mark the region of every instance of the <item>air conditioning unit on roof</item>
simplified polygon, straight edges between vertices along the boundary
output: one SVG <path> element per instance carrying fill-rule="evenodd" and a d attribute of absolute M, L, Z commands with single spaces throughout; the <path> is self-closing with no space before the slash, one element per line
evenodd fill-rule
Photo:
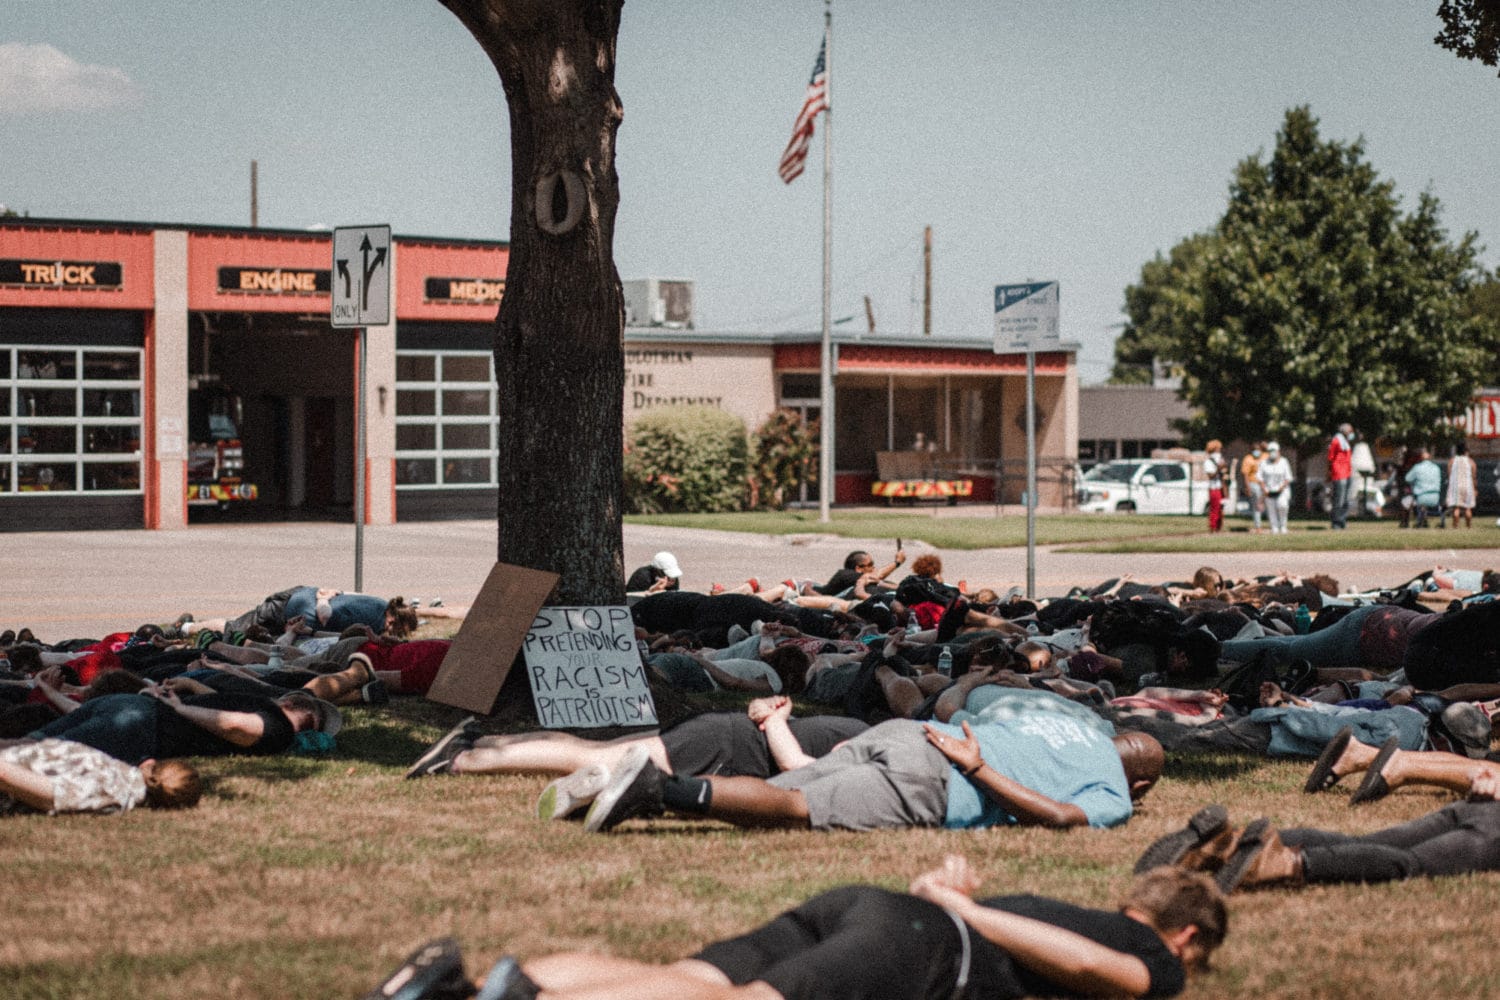
<path fill-rule="evenodd" d="M 688 280 L 649 278 L 622 282 L 627 327 L 659 327 L 675 329 L 693 329 L 693 316 L 694 283 Z"/>

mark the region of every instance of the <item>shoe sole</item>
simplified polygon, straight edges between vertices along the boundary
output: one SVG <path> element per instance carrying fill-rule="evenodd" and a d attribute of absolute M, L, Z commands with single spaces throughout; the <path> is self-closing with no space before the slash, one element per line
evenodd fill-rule
<path fill-rule="evenodd" d="M 1391 737 L 1382 746 L 1366 772 L 1365 778 L 1350 798 L 1350 804 L 1355 805 L 1379 799 L 1389 794 L 1391 790 L 1382 772 L 1399 746 L 1398 737 Z"/>
<path fill-rule="evenodd" d="M 448 746 L 456 739 L 462 736 L 469 725 L 476 721 L 477 716 L 469 715 L 456 724 L 425 752 L 408 770 L 404 775 L 404 779 L 412 779 L 424 776 L 432 762 L 441 757 Z"/>
<path fill-rule="evenodd" d="M 609 782 L 609 770 L 602 765 L 591 765 L 585 768 L 554 780 L 546 786 L 538 798 L 536 810 L 538 820 L 549 821 L 566 819 L 592 802 Z"/>
<path fill-rule="evenodd" d="M 1206 843 L 1228 826 L 1228 813 L 1224 805 L 1212 804 L 1201 809 L 1191 817 L 1183 828 L 1160 838 L 1148 847 L 1135 864 L 1134 873 L 1139 874 L 1158 867 L 1176 865 L 1187 852 Z"/>
<path fill-rule="evenodd" d="M 1235 850 L 1223 867 L 1215 876 L 1215 881 L 1220 891 L 1226 895 L 1230 894 L 1240 885 L 1249 869 L 1265 847 L 1264 836 L 1269 826 L 1269 818 L 1261 817 L 1248 824 L 1241 833 Z"/>
<path fill-rule="evenodd" d="M 609 781 L 591 803 L 584 820 L 584 829 L 588 832 L 598 832 L 614 828 L 616 824 L 608 823 L 609 815 L 620 798 L 631 786 L 650 759 L 649 754 L 644 747 L 631 747 L 622 757 L 619 763 L 610 773 Z"/>
<path fill-rule="evenodd" d="M 1305 794 L 1313 794 L 1329 790 L 1340 781 L 1342 776 L 1333 773 L 1333 767 L 1348 747 L 1353 737 L 1353 728 L 1347 726 L 1340 729 L 1325 747 L 1317 760 L 1302 789 Z"/>

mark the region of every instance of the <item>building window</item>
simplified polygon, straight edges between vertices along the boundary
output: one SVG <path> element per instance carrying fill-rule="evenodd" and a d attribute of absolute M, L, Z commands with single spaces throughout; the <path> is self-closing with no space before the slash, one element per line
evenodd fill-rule
<path fill-rule="evenodd" d="M 137 348 L 30 347 L 25 345 L 0 347 L 0 494 L 139 494 L 142 481 L 142 431 L 141 408 L 143 351 Z"/>
<path fill-rule="evenodd" d="M 492 353 L 484 351 L 398 351 L 396 385 L 396 474 L 398 487 L 414 489 L 460 488 L 494 488 L 497 484 L 496 454 L 497 402 Z"/>

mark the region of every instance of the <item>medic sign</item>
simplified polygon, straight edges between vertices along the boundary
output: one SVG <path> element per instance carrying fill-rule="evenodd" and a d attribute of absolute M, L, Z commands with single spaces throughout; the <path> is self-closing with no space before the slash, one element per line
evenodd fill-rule
<path fill-rule="evenodd" d="M 425 282 L 425 297 L 427 301 L 478 304 L 498 303 L 502 297 L 505 284 L 504 279 L 465 278 L 455 277 L 426 277 Z"/>
<path fill-rule="evenodd" d="M 220 267 L 218 273 L 218 291 L 278 295 L 328 295 L 331 288 L 330 270 L 303 269 Z"/>
<path fill-rule="evenodd" d="M 1475 398 L 1464 415 L 1457 417 L 1454 421 L 1455 425 L 1464 429 L 1468 438 L 1484 440 L 1500 438 L 1500 397 L 1490 396 L 1480 396 Z"/>
<path fill-rule="evenodd" d="M 119 288 L 122 284 L 122 265 L 117 262 L 49 261 L 6 259 L 0 261 L 0 284 L 33 287 L 76 288 Z"/>

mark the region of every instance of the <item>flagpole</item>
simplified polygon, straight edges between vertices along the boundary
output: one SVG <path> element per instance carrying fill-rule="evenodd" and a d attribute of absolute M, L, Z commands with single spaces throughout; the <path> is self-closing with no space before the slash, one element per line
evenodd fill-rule
<path fill-rule="evenodd" d="M 821 524 L 830 522 L 830 504 L 834 489 L 835 453 L 834 449 L 835 411 L 831 330 L 831 235 L 832 217 L 831 172 L 832 64 L 831 25 L 831 0 L 825 0 L 824 72 L 826 109 L 824 115 L 822 316 L 820 365 L 820 436 L 819 517 Z"/>

